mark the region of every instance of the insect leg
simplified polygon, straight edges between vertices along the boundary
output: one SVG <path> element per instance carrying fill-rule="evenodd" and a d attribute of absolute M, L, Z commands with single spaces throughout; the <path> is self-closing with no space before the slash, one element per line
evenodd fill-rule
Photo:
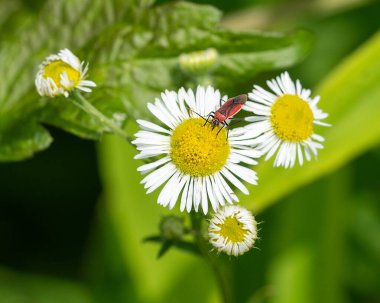
<path fill-rule="evenodd" d="M 223 121 L 222 123 L 221 121 L 222 126 L 218 131 L 216 135 L 216 137 L 217 137 L 221 130 L 225 127 L 227 128 L 227 140 L 228 138 L 229 124 L 228 126 L 227 122 Z"/>
<path fill-rule="evenodd" d="M 208 118 L 204 120 L 206 120 L 203 126 L 204 126 L 209 122 L 209 118 L 211 117 L 214 118 L 214 116 L 215 112 L 210 112 L 207 117 Z"/>
<path fill-rule="evenodd" d="M 227 133 L 226 140 L 228 140 L 229 136 L 229 132 L 230 128 L 228 123 L 224 121 L 225 125 L 227 129 Z"/>
<path fill-rule="evenodd" d="M 222 124 L 222 126 L 219 130 L 217 134 L 218 135 L 221 130 L 225 127 L 227 129 L 227 133 L 226 140 L 228 140 L 229 132 L 229 124 L 225 121 L 223 121 Z"/>

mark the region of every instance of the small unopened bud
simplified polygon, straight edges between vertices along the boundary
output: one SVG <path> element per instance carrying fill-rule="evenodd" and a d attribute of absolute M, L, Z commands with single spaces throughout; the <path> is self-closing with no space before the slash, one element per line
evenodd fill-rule
<path fill-rule="evenodd" d="M 216 49 L 210 48 L 202 51 L 197 51 L 185 54 L 181 54 L 179 57 L 179 63 L 180 69 L 184 72 L 189 74 L 194 75 L 204 74 L 210 72 L 216 65 L 219 55 Z"/>
<path fill-rule="evenodd" d="M 161 235 L 164 239 L 169 240 L 179 240 L 184 236 L 185 232 L 184 219 L 171 215 L 163 217 L 160 223 L 160 229 Z"/>

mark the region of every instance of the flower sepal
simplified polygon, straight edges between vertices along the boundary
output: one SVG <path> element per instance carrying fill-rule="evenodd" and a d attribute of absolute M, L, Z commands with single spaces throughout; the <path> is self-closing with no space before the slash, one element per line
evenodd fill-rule
<path fill-rule="evenodd" d="M 189 240 L 185 239 L 190 233 L 190 229 L 186 226 L 184 218 L 172 215 L 163 217 L 161 221 L 159 226 L 160 234 L 146 237 L 143 241 L 146 242 L 151 242 L 160 244 L 160 248 L 157 254 L 157 259 L 162 257 L 172 248 L 176 248 L 183 251 L 194 254 L 199 255 L 200 253 L 198 246 Z"/>

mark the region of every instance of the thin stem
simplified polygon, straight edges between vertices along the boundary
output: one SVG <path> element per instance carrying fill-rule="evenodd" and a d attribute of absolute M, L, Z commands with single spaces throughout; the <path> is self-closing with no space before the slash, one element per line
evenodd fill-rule
<path fill-rule="evenodd" d="M 210 265 L 213 270 L 215 275 L 222 295 L 222 299 L 224 303 L 233 303 L 234 301 L 232 282 L 229 278 L 230 274 L 227 269 L 225 264 L 223 264 L 218 256 L 211 254 L 208 249 L 207 243 L 202 235 L 201 228 L 203 218 L 191 213 L 191 219 L 197 246 L 198 246 L 200 251 L 202 255 L 205 259 Z"/>
<path fill-rule="evenodd" d="M 208 74 L 202 74 L 195 76 L 196 84 L 202 85 L 204 86 L 213 85 L 213 83 L 211 75 L 207 73 Z"/>
<path fill-rule="evenodd" d="M 115 134 L 124 139 L 130 143 L 132 142 L 132 138 L 123 130 L 117 125 L 115 124 L 113 120 L 108 118 L 84 98 L 78 91 L 74 91 L 70 96 L 73 98 L 68 99 L 71 101 L 77 106 L 83 110 L 90 115 L 96 118 L 103 124 L 107 127 Z"/>

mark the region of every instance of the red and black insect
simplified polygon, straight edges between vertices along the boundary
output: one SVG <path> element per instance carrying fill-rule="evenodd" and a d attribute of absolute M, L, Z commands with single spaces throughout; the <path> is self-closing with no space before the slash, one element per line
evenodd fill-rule
<path fill-rule="evenodd" d="M 228 130 L 229 126 L 226 121 L 226 120 L 231 118 L 240 111 L 243 106 L 246 102 L 247 100 L 247 96 L 246 94 L 242 94 L 235 97 L 229 98 L 218 110 L 211 112 L 207 115 L 207 117 L 206 121 L 204 125 L 208 122 L 210 117 L 212 118 L 211 122 L 212 128 L 213 129 L 220 124 L 222 124 L 222 126 L 219 130 L 217 134 L 218 135 L 221 130 L 222 130 L 225 126 Z"/>

